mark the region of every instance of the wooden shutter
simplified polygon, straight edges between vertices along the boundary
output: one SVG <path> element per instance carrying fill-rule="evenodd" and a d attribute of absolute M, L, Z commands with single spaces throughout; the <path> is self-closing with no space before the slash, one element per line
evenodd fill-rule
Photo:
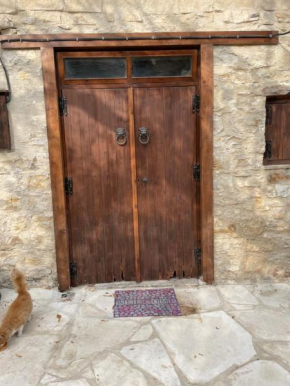
<path fill-rule="evenodd" d="M 9 91 L 1 91 L 0 89 L 0 149 L 5 149 L 10 150 L 11 148 L 11 141 L 10 137 L 9 120 L 7 106 L 7 101 L 6 99 L 9 95 Z"/>
<path fill-rule="evenodd" d="M 279 164 L 290 164 L 290 95 L 283 95 L 279 96 L 275 96 L 267 97 L 266 104 L 266 121 L 265 142 L 264 165 Z"/>

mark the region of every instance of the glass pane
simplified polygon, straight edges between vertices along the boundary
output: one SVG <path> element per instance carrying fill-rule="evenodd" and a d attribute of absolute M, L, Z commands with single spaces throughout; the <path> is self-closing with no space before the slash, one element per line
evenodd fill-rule
<path fill-rule="evenodd" d="M 192 60 L 191 56 L 171 56 L 149 57 L 143 56 L 145 57 L 136 57 L 132 58 L 132 73 L 133 77 L 183 77 L 191 75 L 191 64 Z"/>
<path fill-rule="evenodd" d="M 80 79 L 121 78 L 126 78 L 126 58 L 111 58 L 68 58 L 64 59 L 65 71 L 65 79 Z"/>

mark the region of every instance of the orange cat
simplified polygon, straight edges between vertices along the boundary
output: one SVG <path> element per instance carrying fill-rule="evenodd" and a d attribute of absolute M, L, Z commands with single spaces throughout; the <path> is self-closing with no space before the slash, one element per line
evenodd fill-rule
<path fill-rule="evenodd" d="M 2 324 L 0 328 L 0 350 L 5 348 L 8 342 L 12 335 L 17 332 L 18 337 L 21 336 L 24 325 L 30 320 L 31 315 L 33 306 L 31 297 L 28 291 L 24 275 L 18 270 L 14 268 L 11 274 L 11 279 L 14 284 L 15 289 L 19 296 L 13 301 L 8 310 L 3 320 Z"/>

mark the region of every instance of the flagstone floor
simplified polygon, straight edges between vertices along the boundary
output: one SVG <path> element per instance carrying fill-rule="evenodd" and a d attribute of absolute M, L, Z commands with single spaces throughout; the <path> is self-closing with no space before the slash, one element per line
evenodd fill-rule
<path fill-rule="evenodd" d="M 34 306 L 33 316 L 20 338 L 13 337 L 6 350 L 0 353 L 0 386 L 32 386 L 36 385 L 63 386 L 162 386 L 197 385 L 220 386 L 290 386 L 290 286 L 285 284 L 234 285 L 206 286 L 192 280 L 174 280 L 169 282 L 155 282 L 138 285 L 131 283 L 116 283 L 110 286 L 100 285 L 79 287 L 62 294 L 56 290 L 31 289 Z M 174 287 L 184 316 L 180 317 L 138 318 L 113 319 L 114 289 L 152 287 Z M 3 289 L 0 304 L 0 319 L 15 296 L 14 290 Z"/>

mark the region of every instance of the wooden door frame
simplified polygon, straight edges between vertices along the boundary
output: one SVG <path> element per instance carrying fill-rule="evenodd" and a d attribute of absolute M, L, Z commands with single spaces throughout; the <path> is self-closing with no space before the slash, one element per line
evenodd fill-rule
<path fill-rule="evenodd" d="M 200 188 L 200 208 L 201 230 L 202 270 L 202 276 L 204 281 L 209 284 L 213 283 L 214 279 L 214 239 L 213 216 L 213 86 L 213 45 L 201 45 L 200 50 L 200 83 L 199 87 L 200 97 L 200 127 L 199 131 L 200 139 L 200 158 L 201 171 Z"/>
<path fill-rule="evenodd" d="M 64 184 L 65 175 L 61 125 L 59 110 L 58 95 L 58 85 L 56 73 L 55 52 L 54 48 L 41 48 L 41 57 L 44 86 L 44 94 L 46 115 L 48 139 L 48 143 L 51 183 L 55 241 L 58 284 L 59 291 L 63 291 L 69 289 L 71 285 L 70 271 L 69 236 L 67 217 L 66 196 Z"/>
<path fill-rule="evenodd" d="M 69 248 L 69 234 L 67 220 L 67 212 L 64 182 L 65 177 L 61 122 L 59 113 L 58 98 L 59 94 L 56 67 L 56 53 L 53 47 L 41 47 L 41 57 L 43 74 L 46 116 L 47 124 L 52 196 L 56 254 L 57 269 L 59 290 L 63 291 L 69 288 L 71 284 L 69 268 L 70 257 Z M 200 45 L 199 83 L 200 101 L 199 125 L 200 129 L 200 158 L 201 168 L 200 191 L 201 200 L 200 207 L 201 218 L 200 231 L 202 254 L 202 272 L 203 280 L 207 283 L 212 283 L 214 279 L 213 221 L 213 44 Z"/>

